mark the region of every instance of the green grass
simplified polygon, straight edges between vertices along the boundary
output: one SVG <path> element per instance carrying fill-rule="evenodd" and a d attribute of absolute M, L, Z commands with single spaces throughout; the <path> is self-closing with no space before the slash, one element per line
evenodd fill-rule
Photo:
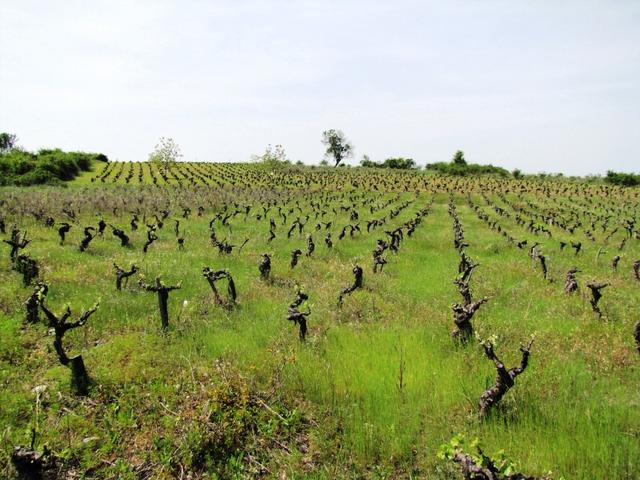
<path fill-rule="evenodd" d="M 632 479 L 640 473 L 640 404 L 638 358 L 631 335 L 640 303 L 629 265 L 640 256 L 640 245 L 636 239 L 628 241 L 617 275 L 610 272 L 609 260 L 624 232 L 620 232 L 597 264 L 594 259 L 605 235 L 598 232 L 596 245 L 581 237 L 586 251 L 578 257 L 558 249 L 556 238 L 572 237 L 552 226 L 554 239 L 539 238 L 506 217 L 499 222 L 517 239 L 542 240 L 555 283 L 546 282 L 529 257 L 479 220 L 459 191 L 455 198 L 472 259 L 481 262 L 471 284 L 475 297 L 491 297 L 474 318 L 475 329 L 484 337 L 497 335 L 496 351 L 509 367 L 519 362 L 518 345 L 536 334 L 530 365 L 490 418 L 480 421 L 475 413 L 478 397 L 495 379 L 495 369 L 478 344 L 456 348 L 449 335 L 453 325 L 450 305 L 460 299 L 452 282 L 457 272 L 458 255 L 453 246 L 452 220 L 447 213 L 446 179 L 389 173 L 345 172 L 345 181 L 358 183 L 359 194 L 377 204 L 398 195 L 390 191 L 405 183 L 412 187 L 384 210 L 370 214 L 368 204 L 358 206 L 363 234 L 337 241 L 341 227 L 353 221 L 338 206 L 350 204 L 349 195 L 321 183 L 337 173 L 297 170 L 289 186 L 283 174 L 270 192 L 268 174 L 253 166 L 211 167 L 214 178 L 228 183 L 226 188 L 176 187 L 97 186 L 89 180 L 96 172 L 81 175 L 69 189 L 0 190 L 8 206 L 1 214 L 30 233 L 29 254 L 40 262 L 42 273 L 50 288 L 46 303 L 57 313 L 68 303 L 76 316 L 100 299 L 100 308 L 85 327 L 70 332 L 64 340 L 72 354 L 82 353 L 94 384 L 89 399 L 78 399 L 69 390 L 69 371 L 58 364 L 44 325 L 22 326 L 24 300 L 30 292 L 10 268 L 7 246 L 0 260 L 0 406 L 3 463 L 7 465 L 12 445 L 28 443 L 34 422 L 35 385 L 48 386 L 38 417 L 39 445 L 46 443 L 77 472 L 91 471 L 100 478 L 126 477 L 147 464 L 157 478 L 169 478 L 189 463 L 188 446 L 201 441 L 203 416 L 228 376 L 241 378 L 251 392 L 259 392 L 277 412 L 302 412 L 304 423 L 286 429 L 277 417 L 238 409 L 256 419 L 258 443 L 266 453 L 257 460 L 267 468 L 261 475 L 319 478 L 449 478 L 453 470 L 436 458 L 437 448 L 458 433 L 480 438 L 488 453 L 504 449 L 522 471 L 535 475 L 553 471 L 554 477 Z M 371 252 L 386 228 L 403 224 L 432 199 L 432 192 L 413 193 L 424 180 L 438 190 L 432 209 L 380 274 L 371 274 Z M 113 262 L 125 267 L 134 262 L 149 281 L 159 274 L 167 284 L 183 284 L 169 296 L 171 329 L 161 333 L 156 296 L 138 289 L 135 276 L 124 291 L 116 293 Z M 140 209 L 159 211 L 168 199 L 186 234 L 186 249 L 179 252 L 169 219 L 146 255 L 141 252 L 146 235 L 142 219 L 136 233 L 128 225 L 138 195 L 146 197 Z M 581 268 L 580 283 L 592 277 L 613 282 L 601 300 L 607 319 L 602 321 L 592 314 L 585 292 L 570 298 L 562 293 L 564 272 L 575 264 Z M 209 221 L 225 202 L 254 205 L 246 221 L 242 213 L 230 220 L 231 230 L 216 222 L 217 235 L 237 245 L 250 238 L 242 253 L 223 257 L 209 244 Z M 229 268 L 239 289 L 239 308 L 228 311 L 215 305 L 201 268 Z M 61 247 L 55 230 L 36 222 L 27 210 L 40 206 L 61 222 L 63 201 L 72 200 L 81 217 Z M 129 233 L 134 249 L 123 249 L 108 230 L 80 254 L 81 226 L 97 223 L 97 211 Z M 304 345 L 298 341 L 296 327 L 286 320 L 287 305 L 293 300 L 296 282 L 310 295 L 309 339 Z M 292 220 L 311 212 L 305 231 L 313 233 L 317 249 L 312 258 L 301 257 L 297 269 L 288 269 L 291 249 L 305 250 L 305 236 L 285 237 Z M 327 203 L 335 249 L 326 250 L 309 202 Z M 275 205 L 267 217 L 278 222 L 277 239 L 267 245 L 269 221 L 255 219 L 265 203 L 271 201 L 295 209 L 283 226 Z M 248 446 L 245 455 L 213 468 L 223 475 L 257 476 Z M 336 308 L 337 293 L 352 281 L 351 267 L 355 260 L 365 269 L 365 288 L 346 297 L 343 309 Z M 383 227 L 367 236 L 364 220 L 381 217 L 408 198 L 416 201 Z M 273 283 L 261 282 L 256 268 L 261 252 L 271 252 Z M 523 197 L 545 208 L 556 204 L 529 184 Z M 498 218 L 475 190 L 471 199 L 493 218 Z M 505 189 L 517 182 L 486 181 L 491 188 Z M 465 179 L 457 188 L 479 188 L 483 182 Z M 614 205 L 623 205 L 627 194 L 615 189 Z M 312 181 L 312 192 L 296 182 L 307 174 Z M 370 184 L 392 179 L 380 194 Z M 190 219 L 179 218 L 185 204 L 193 208 Z M 493 203 L 509 208 L 497 195 L 488 194 Z M 16 199 L 30 202 L 20 214 Z M 197 217 L 197 206 L 205 204 L 205 215 Z M 233 191 L 230 178 L 245 185 Z M 588 186 L 579 198 L 587 198 Z"/>

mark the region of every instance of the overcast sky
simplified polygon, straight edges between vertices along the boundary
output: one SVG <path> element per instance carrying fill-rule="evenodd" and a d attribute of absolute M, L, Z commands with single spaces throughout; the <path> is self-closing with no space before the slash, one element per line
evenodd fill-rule
<path fill-rule="evenodd" d="M 456 149 L 464 150 L 468 161 L 521 169 L 528 172 L 603 173 L 608 169 L 640 172 L 640 1 L 360 1 L 113 1 L 54 1 L 0 0 L 0 131 L 14 132 L 25 148 L 55 147 L 105 152 L 112 160 L 145 160 L 160 136 L 174 137 L 188 161 L 246 161 L 270 144 L 282 143 L 291 159 L 317 164 L 322 158 L 321 131 L 330 128 L 342 129 L 355 146 L 354 164 L 365 154 L 376 160 L 392 156 L 413 157 L 419 164 L 450 159 Z"/>

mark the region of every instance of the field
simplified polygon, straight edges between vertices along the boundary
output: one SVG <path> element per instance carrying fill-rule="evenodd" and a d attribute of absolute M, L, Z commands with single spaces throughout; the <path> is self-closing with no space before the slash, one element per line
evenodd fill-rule
<path fill-rule="evenodd" d="M 13 224 L 28 244 L 18 251 L 37 263 L 38 273 L 26 286 L 5 242 L 0 255 L 0 477 L 15 475 L 10 459 L 15 446 L 48 449 L 66 478 L 462 478 L 459 465 L 438 456 L 439 447 L 462 433 L 469 443 L 476 437 L 490 456 L 502 450 L 522 473 L 559 479 L 635 479 L 640 477 L 640 358 L 633 331 L 640 318 L 640 282 L 632 267 L 640 258 L 639 189 L 573 182 L 444 177 L 426 173 L 347 168 L 286 167 L 270 169 L 258 164 L 176 164 L 165 168 L 149 163 L 107 163 L 61 187 L 1 188 L 0 215 L 9 242 Z M 65 332 L 62 349 L 72 357 L 81 354 L 91 382 L 87 392 L 79 392 L 54 345 L 54 336 L 41 307 L 36 322 L 25 321 L 25 302 L 31 295 L 59 318 L 69 305 L 73 322 L 98 301 L 99 306 L 83 325 Z M 454 303 L 465 304 L 456 284 L 462 253 L 478 264 L 469 281 L 473 300 L 487 299 L 471 319 L 474 331 L 465 342 L 452 339 Z M 534 338 L 527 367 L 497 404 L 480 416 L 479 397 L 496 382 L 496 367 L 484 350 L 489 343 L 508 369 L 520 364 L 525 346 Z M 174 289 L 168 296 L 168 328 L 162 328 L 156 292 L 149 291 L 157 277 Z M 202 268 L 230 273 L 238 296 L 232 301 L 225 277 L 216 282 L 218 302 Z M 299 339 L 299 326 L 286 318 L 293 313 L 309 312 L 305 342 Z M 587 282 L 609 283 L 594 311 Z M 354 265 L 363 268 L 363 284 L 338 302 L 340 293 L 354 283 Z M 125 270 L 139 268 L 118 291 L 115 264 Z M 567 271 L 576 266 L 577 292 L 565 293 Z M 380 256 L 383 269 L 374 274 L 374 248 L 383 240 Z M 122 246 L 112 229 L 125 231 L 131 246 Z M 309 296 L 300 306 L 289 307 L 300 290 Z M 258 271 L 265 254 L 271 257 L 270 273 Z M 71 225 L 62 243 L 58 231 L 63 223 Z M 290 267 L 292 250 L 301 250 L 297 265 Z M 38 295 L 38 278 L 49 288 Z M 309 234 L 316 248 L 307 255 Z M 84 237 L 91 237 L 83 252 L 79 247 Z"/>

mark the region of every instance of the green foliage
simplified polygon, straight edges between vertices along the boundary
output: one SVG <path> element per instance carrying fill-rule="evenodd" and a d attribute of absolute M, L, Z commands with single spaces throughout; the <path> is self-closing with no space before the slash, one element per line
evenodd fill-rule
<path fill-rule="evenodd" d="M 0 185 L 14 185 L 25 186 L 39 184 L 54 184 L 74 179 L 80 172 L 91 170 L 94 161 L 107 161 L 107 157 L 102 154 L 79 152 L 65 152 L 59 149 L 43 149 L 35 153 L 14 149 L 0 156 Z"/>
<path fill-rule="evenodd" d="M 371 160 L 365 155 L 359 164 L 363 167 L 372 168 L 382 168 L 382 163 L 380 162 L 376 162 Z"/>
<path fill-rule="evenodd" d="M 628 187 L 632 186 L 636 186 L 640 185 L 640 174 L 624 173 L 620 172 L 616 172 L 609 170 L 605 178 L 605 181 L 610 184 Z"/>
<path fill-rule="evenodd" d="M 515 185 L 493 177 L 442 177 L 411 171 L 374 169 L 292 168 L 271 173 L 257 165 L 179 163 L 170 179 L 151 186 L 157 164 L 115 162 L 105 185 L 88 186 L 88 174 L 74 180 L 71 188 L 0 189 L 5 219 L 29 230 L 29 254 L 40 261 L 52 287 L 47 301 L 60 313 L 67 302 L 85 310 L 102 295 L 104 299 L 99 319 L 68 335 L 72 352 L 82 352 L 96 387 L 87 403 L 70 397 L 67 369 L 57 364 L 43 324 L 24 326 L 24 301 L 31 292 L 11 269 L 6 245 L 0 258 L 0 383 L 0 424 L 6 426 L 0 457 L 0 478 L 12 478 L 4 472 L 13 445 L 28 443 L 35 402 L 34 385 L 49 385 L 39 416 L 40 445 L 72 450 L 71 474 L 96 478 L 160 478 L 187 477 L 276 477 L 283 471 L 290 478 L 421 478 L 441 480 L 460 478 L 458 465 L 436 460 L 437 447 L 457 432 L 479 439 L 491 454 L 504 447 L 522 470 L 541 473 L 550 468 L 570 478 L 635 479 L 639 466 L 637 387 L 640 377 L 631 333 L 640 302 L 629 266 L 640 254 L 640 242 L 627 241 L 619 273 L 612 276 L 609 261 L 593 262 L 599 247 L 624 217 L 613 216 L 605 233 L 597 222 L 596 243 L 585 242 L 583 255 L 560 251 L 552 241 L 571 237 L 554 223 L 553 238 L 544 241 L 555 283 L 544 282 L 533 270 L 528 256 L 478 219 L 465 194 L 518 239 L 537 238 L 514 220 L 511 204 L 537 213 L 573 205 L 581 220 L 632 205 L 635 192 L 605 185 L 562 185 L 527 178 Z M 484 339 L 498 333 L 506 365 L 519 361 L 517 346 L 524 334 L 539 331 L 540 355 L 534 355 L 528 372 L 487 421 L 475 421 L 477 398 L 495 378 L 495 369 L 477 344 L 463 349 L 452 346 L 450 303 L 456 299 L 451 283 L 460 257 L 452 247 L 447 188 L 452 190 L 470 245 L 469 254 L 482 265 L 474 275 L 474 295 L 493 299 L 479 314 L 476 330 Z M 384 217 L 406 201 L 415 200 L 384 228 L 402 225 L 431 199 L 436 189 L 433 210 L 380 275 L 365 274 L 366 289 L 355 292 L 340 312 L 335 307 L 335 295 L 349 283 L 353 259 L 367 263 L 379 231 L 336 240 L 341 226 L 350 223 L 350 211 L 342 211 L 349 195 L 362 195 L 357 208 L 363 219 Z M 169 219 L 142 265 L 148 277 L 163 273 L 171 284 L 183 279 L 183 287 L 170 298 L 171 329 L 160 335 L 154 298 L 143 298 L 134 280 L 121 292 L 114 292 L 112 261 L 122 265 L 140 262 L 147 231 L 127 229 L 130 214 L 111 210 L 125 199 L 149 213 L 167 205 L 186 233 L 186 249 L 178 252 Z M 107 222 L 125 228 L 135 249 L 123 249 L 109 231 L 94 240 L 88 255 L 77 250 L 83 229 L 74 227 L 62 246 L 56 233 L 26 213 L 41 204 L 61 222 L 60 205 L 76 205 L 80 225 L 95 225 L 99 210 Z M 290 251 L 304 245 L 304 235 L 285 236 L 294 216 L 312 214 L 317 201 L 327 202 L 325 221 L 333 220 L 334 249 L 325 249 L 315 231 L 316 252 L 291 271 L 288 267 Z M 615 286 L 603 299 L 611 322 L 595 321 L 586 298 L 565 296 L 559 283 L 573 264 L 585 272 L 583 278 L 611 279 Z M 200 272 L 203 264 L 229 268 L 240 291 L 239 309 L 216 308 Z M 302 345 L 284 314 L 296 281 L 304 286 L 313 304 L 307 344 Z M 252 204 L 250 216 L 238 215 L 213 226 L 235 246 L 250 238 L 241 254 L 218 255 L 211 250 L 209 222 L 229 205 L 230 213 Z M 273 253 L 274 284 L 261 282 L 257 273 L 256 261 L 265 250 Z M 277 238 L 266 247 L 268 216 L 258 220 L 268 202 L 275 203 L 268 215 L 278 220 Z M 216 372 L 220 359 L 234 366 L 246 381 Z M 513 215 L 501 218 L 483 201 L 482 192 Z M 283 226 L 276 216 L 277 206 L 295 209 Z M 140 185 L 124 185 L 128 170 L 141 174 Z M 295 410 L 305 412 L 303 432 L 286 425 L 296 425 Z M 616 246 L 626 235 L 621 228 L 608 243 Z M 402 391 L 397 386 L 402 357 L 405 361 Z M 195 212 L 187 220 L 179 216 L 184 205 Z M 369 216 L 369 205 L 383 205 L 393 203 Z M 200 204 L 206 209 L 201 217 L 195 214 Z"/>
<path fill-rule="evenodd" d="M 322 138 L 322 143 L 327 147 L 326 149 L 325 156 L 334 158 L 335 166 L 339 166 L 344 159 L 349 158 L 353 155 L 353 147 L 347 139 L 342 131 L 334 129 L 323 131 Z"/>
<path fill-rule="evenodd" d="M 230 476 L 242 469 L 243 457 L 249 453 L 252 457 L 268 453 L 263 449 L 267 439 L 279 439 L 282 444 L 292 435 L 301 430 L 303 424 L 301 414 L 296 410 L 290 410 L 277 405 L 269 405 L 251 387 L 244 379 L 236 374 L 226 374 L 217 386 L 210 391 L 207 401 L 210 411 L 209 416 L 190 432 L 183 447 L 183 455 L 188 459 L 185 463 L 197 470 L 213 471 Z"/>
<path fill-rule="evenodd" d="M 547 479 L 551 480 L 551 472 L 548 472 L 546 477 L 531 477 L 517 472 L 516 463 L 505 455 L 504 450 L 499 450 L 495 455 L 490 456 L 485 453 L 480 445 L 479 441 L 476 437 L 468 446 L 469 448 L 467 451 L 465 436 L 461 433 L 452 438 L 449 442 L 441 445 L 438 450 L 437 456 L 440 460 L 455 461 L 460 462 L 462 456 L 471 461 L 474 466 L 482 468 L 484 472 L 489 472 L 495 480 L 510 480 L 534 478 Z M 463 465 L 463 472 L 464 478 L 477 478 L 475 477 L 467 477 L 474 474 L 465 470 Z M 490 478 L 483 473 L 479 478 Z"/>
<path fill-rule="evenodd" d="M 474 164 L 461 164 L 455 163 L 435 162 L 437 163 L 427 164 L 426 169 L 438 172 L 446 175 L 459 176 L 495 175 L 497 175 L 504 178 L 509 177 L 509 173 L 505 168 L 494 166 L 490 164 L 486 165 Z"/>
<path fill-rule="evenodd" d="M 463 434 L 458 434 L 451 439 L 449 443 L 441 444 L 437 456 L 442 460 L 453 460 L 456 454 L 465 454 L 469 456 L 476 465 L 484 468 L 495 467 L 498 473 L 501 477 L 496 478 L 506 477 L 515 473 L 516 464 L 511 460 L 506 457 L 503 450 L 498 451 L 493 457 L 486 455 L 481 448 L 477 438 L 472 441 L 469 445 L 471 451 L 465 451 L 465 438 Z"/>
<path fill-rule="evenodd" d="M 396 157 L 388 158 L 382 162 L 376 162 L 371 160 L 365 155 L 360 163 L 361 167 L 377 168 L 400 169 L 407 170 L 416 168 L 416 164 L 414 160 L 410 158 Z"/>
<path fill-rule="evenodd" d="M 462 166 L 467 165 L 467 163 L 464 157 L 464 152 L 460 150 L 457 150 L 452 159 L 452 164 Z"/>
<path fill-rule="evenodd" d="M 286 165 L 290 165 L 291 161 L 287 157 L 284 147 L 280 144 L 273 146 L 269 144 L 262 155 L 256 155 L 252 156 L 252 160 L 255 162 L 261 163 L 266 166 L 273 168 L 280 167 Z"/>
<path fill-rule="evenodd" d="M 504 178 L 509 177 L 509 172 L 504 168 L 491 165 L 469 164 L 465 160 L 463 151 L 457 150 L 450 163 L 442 162 L 438 162 L 426 165 L 426 169 L 438 172 L 446 175 L 459 176 L 473 176 L 490 174 L 494 174 Z"/>
<path fill-rule="evenodd" d="M 0 154 L 6 153 L 12 150 L 16 147 L 17 137 L 15 134 L 8 133 L 3 131 L 0 135 Z"/>
<path fill-rule="evenodd" d="M 170 137 L 160 137 L 159 141 L 154 148 L 153 152 L 149 153 L 149 162 L 158 162 L 164 164 L 174 163 L 182 156 L 179 145 Z"/>

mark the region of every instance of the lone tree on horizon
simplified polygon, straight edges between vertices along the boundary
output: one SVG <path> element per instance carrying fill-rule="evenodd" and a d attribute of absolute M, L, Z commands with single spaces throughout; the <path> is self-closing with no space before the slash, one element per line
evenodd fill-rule
<path fill-rule="evenodd" d="M 353 146 L 347 139 L 342 131 L 333 129 L 323 131 L 322 138 L 322 143 L 327 146 L 325 156 L 332 157 L 335 162 L 334 168 L 336 167 L 346 158 L 352 157 L 353 153 Z"/>
<path fill-rule="evenodd" d="M 179 145 L 175 142 L 173 138 L 167 137 L 160 137 L 160 138 L 153 151 L 149 155 L 148 161 L 162 166 L 165 176 L 167 171 L 168 166 L 177 162 L 182 155 Z"/>

